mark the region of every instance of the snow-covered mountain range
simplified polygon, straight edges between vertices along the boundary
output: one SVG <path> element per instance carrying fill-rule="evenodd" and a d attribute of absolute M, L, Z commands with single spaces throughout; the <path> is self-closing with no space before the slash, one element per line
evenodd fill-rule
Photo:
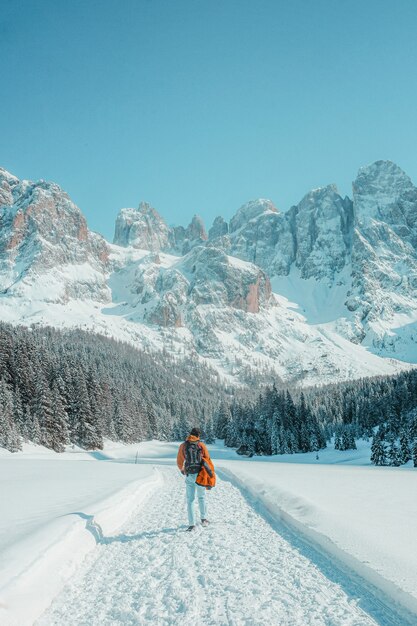
<path fill-rule="evenodd" d="M 192 354 L 211 363 L 221 375 L 237 382 L 247 379 L 251 371 L 272 372 L 289 382 L 320 383 L 368 375 L 392 373 L 417 362 L 417 188 L 400 168 L 390 161 L 379 161 L 359 170 L 351 198 L 342 198 L 334 185 L 310 191 L 297 205 L 282 213 L 269 200 L 259 199 L 243 205 L 228 223 L 219 215 L 207 232 L 201 218 L 195 215 L 188 227 L 168 225 L 151 205 L 142 202 L 137 209 L 123 208 L 117 217 L 113 244 L 88 229 L 84 215 L 56 183 L 22 181 L 0 167 L 0 319 L 16 323 L 79 327 L 126 340 L 151 351 L 164 349 L 177 355 Z"/>

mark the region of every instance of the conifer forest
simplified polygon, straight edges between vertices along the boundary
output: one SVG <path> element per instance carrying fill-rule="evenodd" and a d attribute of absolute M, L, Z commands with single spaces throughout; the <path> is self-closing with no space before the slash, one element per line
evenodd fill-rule
<path fill-rule="evenodd" d="M 268 455 L 320 451 L 333 439 L 335 450 L 355 449 L 358 437 L 372 439 L 371 462 L 377 465 L 401 465 L 412 459 L 417 467 L 417 372 L 413 370 L 389 377 L 375 377 L 302 390 L 298 388 L 287 389 L 280 380 L 272 386 L 262 385 L 262 378 L 255 379 L 243 389 L 227 388 L 216 372 L 197 359 L 174 359 L 165 351 L 151 355 L 122 342 L 82 331 L 18 327 L 3 323 L 0 327 L 0 445 L 13 452 L 20 450 L 23 441 L 39 443 L 60 453 L 67 444 L 75 444 L 87 449 L 101 449 L 104 439 L 131 443 L 153 438 L 164 440 L 182 440 L 193 425 L 199 425 L 203 430 L 206 441 L 211 442 L 217 437 L 225 440 L 225 444 L 246 455 Z"/>

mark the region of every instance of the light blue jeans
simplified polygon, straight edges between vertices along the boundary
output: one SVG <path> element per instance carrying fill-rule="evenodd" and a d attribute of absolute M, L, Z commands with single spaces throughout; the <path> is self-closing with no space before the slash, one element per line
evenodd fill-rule
<path fill-rule="evenodd" d="M 206 519 L 206 505 L 205 494 L 206 488 L 195 483 L 198 474 L 189 474 L 185 480 L 186 488 L 187 508 L 189 525 L 192 526 L 196 525 L 195 518 L 194 503 L 196 490 L 197 492 L 198 502 L 200 514 L 201 519 Z"/>

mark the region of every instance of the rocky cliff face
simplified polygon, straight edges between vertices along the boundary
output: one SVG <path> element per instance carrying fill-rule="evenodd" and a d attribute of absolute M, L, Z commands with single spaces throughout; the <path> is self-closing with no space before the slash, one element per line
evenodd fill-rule
<path fill-rule="evenodd" d="M 179 226 L 169 227 L 156 210 L 149 203 L 141 202 L 138 209 L 122 209 L 117 216 L 115 229 L 114 244 L 125 247 L 132 246 L 137 249 L 148 250 L 153 252 L 166 251 L 179 255 L 185 255 L 195 246 L 206 242 L 208 238 L 203 221 L 198 215 L 194 215 L 188 227 Z"/>
<path fill-rule="evenodd" d="M 342 270 L 349 261 L 352 239 L 353 211 L 352 203 L 348 198 L 342 199 L 334 185 L 310 191 L 290 213 L 289 222 L 294 238 L 295 257 L 294 262 L 299 271 L 302 278 L 314 278 L 331 284 L 336 274 Z"/>
<path fill-rule="evenodd" d="M 411 322 L 417 318 L 417 189 L 406 174 L 396 165 L 388 161 L 380 161 L 361 169 L 353 185 L 354 224 L 352 250 L 352 281 L 346 305 L 362 322 L 365 334 L 369 330 L 369 338 L 374 347 L 396 351 L 396 344 L 399 339 L 389 328 L 396 326 L 401 317 Z M 410 335 L 414 334 L 413 324 L 408 329 Z M 409 343 L 412 339 L 409 335 L 406 339 Z"/>
<path fill-rule="evenodd" d="M 299 204 L 285 213 L 280 213 L 269 200 L 252 201 L 241 207 L 228 225 L 217 219 L 210 232 L 210 245 L 217 245 L 232 255 L 257 264 L 271 276 L 288 275 L 293 267 L 297 269 L 302 278 L 316 278 L 330 283 L 334 278 L 335 274 L 343 268 L 349 260 L 352 239 L 353 209 L 351 200 L 342 198 L 333 184 L 328 187 L 314 190 L 308 193 Z"/>
<path fill-rule="evenodd" d="M 114 243 L 121 246 L 132 246 L 139 249 L 144 249 L 156 252 L 167 247 L 169 238 L 169 229 L 165 222 L 155 209 L 149 204 L 145 202 L 141 202 L 138 209 L 126 208 L 121 210 L 116 220 Z"/>
<path fill-rule="evenodd" d="M 214 240 L 220 237 L 222 237 L 228 234 L 228 223 L 221 216 L 217 216 L 214 221 L 212 226 L 209 230 L 208 237 L 209 240 Z"/>
<path fill-rule="evenodd" d="M 228 256 L 219 249 L 199 246 L 195 248 L 182 258 L 170 263 L 169 267 L 161 263 L 161 256 L 149 255 L 140 260 L 136 267 L 131 292 L 139 297 L 135 303 L 135 308 L 142 307 L 144 321 L 163 327 L 173 327 L 188 326 L 193 312 L 200 305 L 208 305 L 220 309 L 234 309 L 249 313 L 257 313 L 275 305 L 269 279 L 264 272 L 254 265 L 240 261 Z"/>
<path fill-rule="evenodd" d="M 109 246 L 102 237 L 88 230 L 86 221 L 81 212 L 62 189 L 58 185 L 41 181 L 35 183 L 28 181 L 21 181 L 1 169 L 0 174 L 0 287 L 3 293 L 15 292 L 29 288 L 39 281 L 39 277 L 48 275 L 48 279 L 51 283 L 47 297 L 51 300 L 64 300 L 70 297 L 89 297 L 104 301 L 108 299 L 109 293 L 105 283 L 104 275 L 108 262 Z M 89 283 L 84 280 L 87 273 L 90 277 Z"/>
<path fill-rule="evenodd" d="M 417 238 L 417 189 L 406 174 L 393 162 L 379 161 L 360 170 L 353 184 L 353 199 L 342 198 L 334 185 L 311 191 L 295 206 L 285 213 L 279 213 L 270 202 L 265 200 L 253 201 L 241 207 L 228 225 L 218 219 L 210 232 L 209 245 L 218 246 L 229 254 L 258 265 L 270 276 L 277 279 L 274 284 L 286 287 L 285 276 L 297 282 L 301 306 L 306 312 L 314 299 L 315 318 L 332 319 L 325 307 L 344 294 L 333 320 L 351 341 L 364 342 L 377 352 L 397 354 L 413 341 L 417 316 L 417 267 L 416 260 Z M 391 331 L 400 321 L 400 315 L 412 324 L 399 335 Z M 324 289 L 328 292 L 322 302 L 323 316 L 317 312 Z M 337 321 L 340 317 L 346 318 L 343 324 Z M 311 301 L 306 301 L 303 291 Z"/>

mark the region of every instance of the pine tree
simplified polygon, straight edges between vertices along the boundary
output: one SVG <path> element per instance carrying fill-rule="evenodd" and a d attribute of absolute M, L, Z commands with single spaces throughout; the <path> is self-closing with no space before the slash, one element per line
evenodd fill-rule
<path fill-rule="evenodd" d="M 371 447 L 371 457 L 370 459 L 373 464 L 378 465 L 387 465 L 387 457 L 384 442 L 381 438 L 380 434 L 378 432 L 373 436 L 373 441 Z"/>
<path fill-rule="evenodd" d="M 25 432 L 25 416 L 21 396 L 19 389 L 17 388 L 14 393 L 13 397 L 14 411 L 13 410 L 14 416 L 14 420 L 16 427 L 17 431 L 23 436 Z"/>
<path fill-rule="evenodd" d="M 284 409 L 286 422 L 290 428 L 295 426 L 296 420 L 296 409 L 291 395 L 287 389 L 285 400 Z"/>
<path fill-rule="evenodd" d="M 156 439 L 158 436 L 157 425 L 158 427 L 157 421 L 157 417 L 154 406 L 152 405 L 150 401 L 147 401 L 145 405 L 145 410 L 147 419 L 149 426 L 149 430 L 148 437 L 151 439 Z"/>
<path fill-rule="evenodd" d="M 288 453 L 292 454 L 297 452 L 297 443 L 296 438 L 293 432 L 289 431 L 288 430 L 286 434 L 285 449 L 288 449 Z"/>
<path fill-rule="evenodd" d="M 43 420 L 42 429 L 45 433 L 45 436 L 48 441 L 50 447 L 57 452 L 62 452 L 65 450 L 65 446 L 69 443 L 69 433 L 66 414 L 64 408 L 57 383 L 54 381 L 52 389 L 52 397 L 53 405 L 52 418 L 47 421 Z"/>
<path fill-rule="evenodd" d="M 95 416 L 90 413 L 85 413 L 82 420 L 79 423 L 78 434 L 79 444 L 87 450 L 92 450 L 96 449 L 103 450 L 103 439 Z"/>
<path fill-rule="evenodd" d="M 225 439 L 229 422 L 231 418 L 230 409 L 228 405 L 223 400 L 220 404 L 216 417 L 215 430 L 215 434 L 217 438 L 221 439 Z"/>
<path fill-rule="evenodd" d="M 341 440 L 340 445 L 340 450 L 346 450 L 355 449 L 357 448 L 353 433 L 352 428 L 348 426 L 344 426 L 343 428 Z"/>
<path fill-rule="evenodd" d="M 81 368 L 73 372 L 72 393 L 70 408 L 70 413 L 72 429 L 72 440 L 85 449 L 103 449 L 103 444 L 102 435 L 100 431 L 97 416 L 92 412 L 87 387 L 85 375 L 83 369 Z"/>
<path fill-rule="evenodd" d="M 5 324 L 1 323 L 0 328 L 0 378 L 4 380 L 8 384 L 10 384 L 12 380 L 11 363 L 11 357 L 13 350 L 13 344 L 12 335 L 10 331 L 11 329 Z"/>
<path fill-rule="evenodd" d="M 273 414 L 271 428 L 271 441 L 270 445 L 271 449 L 271 454 L 275 455 L 276 454 L 282 454 L 282 448 L 281 431 L 282 429 L 280 415 L 276 409 Z"/>
<path fill-rule="evenodd" d="M 393 438 L 390 443 L 388 450 L 388 463 L 390 466 L 394 466 L 398 467 L 401 464 L 399 450 L 394 439 Z"/>
<path fill-rule="evenodd" d="M 417 440 L 415 440 L 412 450 L 412 455 L 413 463 L 414 467 L 417 467 Z"/>
<path fill-rule="evenodd" d="M 52 396 L 44 376 L 42 370 L 38 370 L 35 388 L 35 393 L 31 403 L 31 414 L 39 422 L 41 433 L 40 444 L 52 449 L 52 440 L 50 439 L 49 432 L 50 426 L 53 421 L 53 415 Z"/>
<path fill-rule="evenodd" d="M 411 452 L 410 448 L 408 435 L 405 429 L 403 429 L 400 434 L 400 442 L 399 458 L 400 464 L 406 464 L 411 458 Z"/>
<path fill-rule="evenodd" d="M 179 416 L 175 423 L 173 436 L 174 440 L 180 441 L 184 441 L 189 432 L 190 428 L 185 419 L 184 413 L 181 411 Z"/>
<path fill-rule="evenodd" d="M 28 435 L 28 439 L 37 445 L 41 445 L 41 436 L 42 438 L 41 429 L 37 417 L 32 415 L 28 406 L 25 411 L 25 422 Z"/>
<path fill-rule="evenodd" d="M 13 395 L 11 390 L 3 378 L 0 381 L 0 446 L 5 448 L 11 452 L 18 452 L 21 448 L 21 442 L 20 437 L 14 422 L 14 416 Z"/>
<path fill-rule="evenodd" d="M 227 426 L 225 441 L 225 445 L 229 447 L 238 447 L 242 443 L 242 439 L 241 434 L 239 430 L 240 408 L 236 403 L 232 408 L 231 418 Z"/>
<path fill-rule="evenodd" d="M 209 419 L 204 429 L 204 437 L 205 443 L 210 444 L 211 444 L 215 443 L 215 439 L 213 421 L 212 419 Z"/>

